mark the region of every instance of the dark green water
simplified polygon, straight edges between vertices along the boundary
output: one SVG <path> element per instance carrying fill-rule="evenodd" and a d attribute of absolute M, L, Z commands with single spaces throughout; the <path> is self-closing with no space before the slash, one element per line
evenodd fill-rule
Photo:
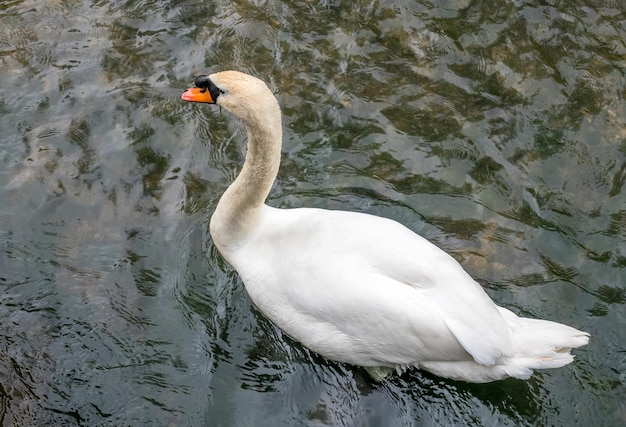
<path fill-rule="evenodd" d="M 620 426 L 626 424 L 626 7 L 625 1 L 256 1 L 13 1 L 0 3 L 0 421 L 3 426 L 85 425 L 256 426 L 298 425 L 401 426 L 480 425 L 574 426 Z M 452 253 L 498 303 L 527 316 L 553 319 L 591 332 L 592 340 L 567 368 L 540 372 L 528 381 L 508 380 L 486 385 L 466 385 L 416 371 L 375 384 L 359 369 L 326 361 L 281 334 L 253 308 L 236 274 L 216 252 L 206 225 L 219 197 L 236 174 L 243 160 L 243 128 L 220 109 L 181 102 L 180 95 L 198 74 L 233 68 L 255 74 L 269 83 L 283 107 L 285 140 L 282 167 L 269 203 L 281 207 L 314 206 L 368 212 L 394 218 Z"/>

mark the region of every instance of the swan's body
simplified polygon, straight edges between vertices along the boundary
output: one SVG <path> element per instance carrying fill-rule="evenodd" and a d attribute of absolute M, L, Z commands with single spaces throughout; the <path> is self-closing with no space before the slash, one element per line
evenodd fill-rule
<path fill-rule="evenodd" d="M 318 209 L 275 209 L 264 204 L 278 171 L 282 138 L 281 112 L 275 97 L 262 81 L 243 73 L 227 71 L 196 79 L 197 88 L 189 89 L 182 98 L 189 101 L 216 103 L 239 117 L 245 124 L 249 136 L 247 156 L 242 171 L 220 200 L 210 223 L 211 235 L 221 254 L 239 273 L 252 300 L 263 313 L 286 333 L 314 351 L 330 359 L 366 367 L 388 367 L 402 370 L 408 367 L 417 367 L 444 377 L 473 382 L 486 382 L 509 377 L 528 378 L 535 369 L 561 367 L 574 360 L 570 350 L 588 343 L 588 334 L 558 323 L 522 318 L 494 304 L 484 291 L 451 256 L 397 222 L 368 214 Z"/>

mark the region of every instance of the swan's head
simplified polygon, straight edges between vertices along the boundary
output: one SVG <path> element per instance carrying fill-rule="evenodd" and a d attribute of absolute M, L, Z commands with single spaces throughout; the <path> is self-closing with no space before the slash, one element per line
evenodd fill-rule
<path fill-rule="evenodd" d="M 250 75 L 236 71 L 224 71 L 209 75 L 201 75 L 195 78 L 195 87 L 189 89 L 181 95 L 184 101 L 215 104 L 219 105 L 239 117 L 247 124 L 258 124 L 276 119 L 280 120 L 280 111 L 276 99 L 271 91 L 263 81 Z"/>

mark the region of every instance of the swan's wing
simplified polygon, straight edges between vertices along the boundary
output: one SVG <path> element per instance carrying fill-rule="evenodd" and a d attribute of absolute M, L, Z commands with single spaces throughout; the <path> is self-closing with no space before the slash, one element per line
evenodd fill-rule
<path fill-rule="evenodd" d="M 493 365 L 499 357 L 509 354 L 513 351 L 510 329 L 497 307 L 477 282 L 451 256 L 428 241 L 395 221 L 374 217 L 371 222 L 380 224 L 369 228 L 379 230 L 370 236 L 375 241 L 380 242 L 373 253 L 368 252 L 365 256 L 371 256 L 371 264 L 378 263 L 377 267 L 382 274 L 394 280 L 411 286 L 416 290 L 421 290 L 430 307 L 439 316 L 461 345 L 477 362 L 487 365 Z M 370 216 L 358 215 L 369 222 Z"/>
<path fill-rule="evenodd" d="M 306 338 L 311 336 L 313 323 L 319 328 L 317 341 L 323 342 L 335 334 L 338 343 L 344 343 L 347 336 L 370 343 L 375 336 L 395 351 L 418 352 L 423 356 L 446 357 L 446 353 L 458 353 L 459 343 L 479 364 L 493 364 L 497 358 L 510 352 L 512 347 L 509 328 L 495 305 L 481 288 L 451 256 L 397 222 L 374 216 L 356 213 L 310 209 L 279 210 L 268 208 L 264 213 L 263 226 L 247 247 L 234 262 L 253 300 L 271 319 L 295 338 L 307 344 Z M 407 329 L 412 331 L 415 343 L 407 343 Z M 307 343 L 310 347 L 324 354 L 315 344 Z M 398 326 L 394 331 L 388 326 L 395 322 Z M 401 358 L 409 363 L 410 355 Z"/>

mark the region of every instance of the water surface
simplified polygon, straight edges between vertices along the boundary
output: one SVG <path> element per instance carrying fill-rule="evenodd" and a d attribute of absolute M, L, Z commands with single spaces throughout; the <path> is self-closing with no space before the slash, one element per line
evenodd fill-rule
<path fill-rule="evenodd" d="M 626 4 L 621 1 L 236 1 L 116 1 L 12 0 L 0 5 L 0 419 L 3 425 L 164 425 L 215 426 L 338 425 L 361 426 L 414 425 L 624 425 L 626 421 L 626 126 Z M 284 112 L 283 164 L 268 203 L 278 207 L 312 206 L 372 213 L 396 219 L 453 254 L 498 303 L 522 315 L 560 321 L 592 333 L 591 344 L 576 351 L 577 361 L 562 369 L 539 372 L 528 381 L 509 380 L 483 385 L 460 384 L 417 371 L 376 384 L 360 369 L 324 360 L 283 335 L 252 306 L 237 275 L 216 252 L 206 227 L 221 194 L 237 174 L 244 157 L 242 125 L 217 108 L 183 103 L 179 97 L 197 74 L 235 68 L 259 76 L 275 91 Z"/>

